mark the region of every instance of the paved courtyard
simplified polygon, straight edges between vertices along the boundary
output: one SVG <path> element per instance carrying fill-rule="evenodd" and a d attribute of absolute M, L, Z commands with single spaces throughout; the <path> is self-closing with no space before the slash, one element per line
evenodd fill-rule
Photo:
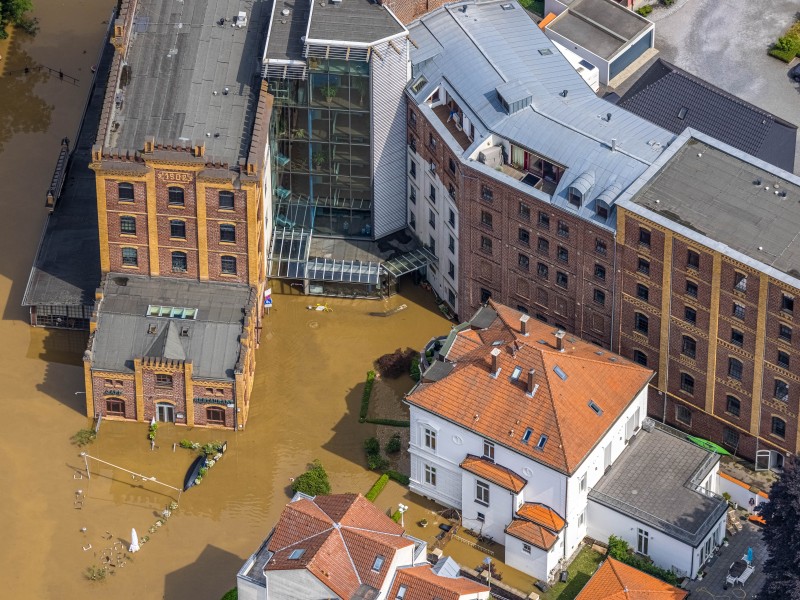
<path fill-rule="evenodd" d="M 761 529 L 749 522 L 744 522 L 742 531 L 729 538 L 729 546 L 721 548 L 720 554 L 712 559 L 713 563 L 705 568 L 706 574 L 702 580 L 695 580 L 690 582 L 687 587 L 691 594 L 692 600 L 712 600 L 743 600 L 747 598 L 753 598 L 763 586 L 764 580 L 763 566 L 766 558 L 766 549 L 761 537 Z M 724 590 L 729 567 L 734 561 L 740 559 L 747 554 L 748 547 L 753 549 L 755 571 L 743 586 L 729 587 Z"/>

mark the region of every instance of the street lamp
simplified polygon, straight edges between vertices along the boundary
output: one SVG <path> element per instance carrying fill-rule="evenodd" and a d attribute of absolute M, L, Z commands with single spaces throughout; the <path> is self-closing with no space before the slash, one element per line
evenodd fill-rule
<path fill-rule="evenodd" d="M 399 503 L 398 507 L 398 511 L 400 514 L 400 523 L 403 528 L 404 526 L 404 519 L 403 514 L 407 511 L 409 507 L 405 505 Z"/>

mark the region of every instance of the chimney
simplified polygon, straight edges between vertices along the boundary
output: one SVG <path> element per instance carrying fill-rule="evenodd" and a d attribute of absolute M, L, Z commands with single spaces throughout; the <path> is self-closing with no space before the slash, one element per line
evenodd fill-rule
<path fill-rule="evenodd" d="M 530 369 L 528 373 L 527 393 L 529 396 L 533 396 L 534 387 L 535 371 L 534 369 Z"/>
<path fill-rule="evenodd" d="M 492 376 L 497 377 L 499 373 L 498 358 L 501 352 L 500 348 L 495 348 L 491 351 L 492 363 Z"/>
<path fill-rule="evenodd" d="M 612 138 L 611 141 L 611 151 L 614 152 L 616 151 L 617 143 L 617 142 L 616 138 Z"/>
<path fill-rule="evenodd" d="M 528 336 L 529 334 L 527 330 L 527 323 L 530 319 L 529 315 L 523 313 L 520 317 L 520 328 L 522 335 Z"/>
<path fill-rule="evenodd" d="M 565 335 L 565 331 L 559 330 L 555 333 L 556 343 L 556 347 L 559 352 L 563 352 L 564 348 L 563 339 Z"/>

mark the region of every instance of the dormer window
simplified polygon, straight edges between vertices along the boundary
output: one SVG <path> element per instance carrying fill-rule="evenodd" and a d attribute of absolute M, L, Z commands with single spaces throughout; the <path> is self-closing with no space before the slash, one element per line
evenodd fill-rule
<path fill-rule="evenodd" d="M 580 208 L 582 204 L 583 199 L 583 195 L 580 191 L 573 187 L 569 187 L 568 199 L 569 203 L 576 208 Z"/>
<path fill-rule="evenodd" d="M 596 203 L 596 212 L 599 217 L 607 221 L 609 214 L 609 210 L 608 205 L 603 202 L 598 200 Z"/>

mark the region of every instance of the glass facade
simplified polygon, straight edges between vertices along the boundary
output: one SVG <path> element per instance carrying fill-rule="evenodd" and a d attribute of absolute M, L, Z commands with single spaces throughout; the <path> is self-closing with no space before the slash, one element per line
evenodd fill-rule
<path fill-rule="evenodd" d="M 370 80 L 370 67 L 368 62 L 318 59 L 308 58 L 308 80 L 268 78 L 269 92 L 275 97 L 270 136 L 273 176 L 274 224 L 276 228 L 311 230 L 317 236 L 371 238 L 373 229 L 372 212 L 373 200 L 371 155 Z"/>

